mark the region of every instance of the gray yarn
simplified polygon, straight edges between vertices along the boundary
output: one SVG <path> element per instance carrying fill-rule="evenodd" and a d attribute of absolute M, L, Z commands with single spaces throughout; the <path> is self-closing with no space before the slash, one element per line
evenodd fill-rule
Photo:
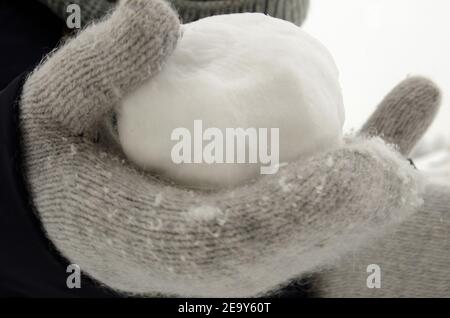
<path fill-rule="evenodd" d="M 120 291 L 148 296 L 159 293 L 168 295 L 222 297 L 255 296 L 276 288 L 294 278 L 330 265 L 343 255 L 356 250 L 416 213 L 429 198 L 423 196 L 423 183 L 420 176 L 401 155 L 378 138 L 350 137 L 342 148 L 317 155 L 309 160 L 294 162 L 283 168 L 275 175 L 265 176 L 234 189 L 213 192 L 193 191 L 161 180 L 137 169 L 127 161 L 118 147 L 111 148 L 102 140 L 96 142 L 90 137 L 123 97 L 159 71 L 165 59 L 175 48 L 180 31 L 177 16 L 166 3 L 159 0 L 138 1 L 129 0 L 122 2 L 107 20 L 88 27 L 49 57 L 26 81 L 21 99 L 20 123 L 23 137 L 24 167 L 33 201 L 48 237 L 62 254 L 99 282 Z M 425 79 L 408 79 L 403 85 L 413 88 L 401 92 L 416 92 L 414 103 L 421 105 L 433 101 L 428 94 L 438 95 L 436 88 Z M 409 144 L 416 143 L 418 134 L 400 135 Z M 415 118 L 409 124 L 416 124 L 424 118 Z"/>
<path fill-rule="evenodd" d="M 383 137 L 387 142 L 396 144 L 404 155 L 409 155 L 415 145 L 416 141 L 421 138 L 433 121 L 438 111 L 438 107 L 430 107 L 430 105 L 439 105 L 441 96 L 434 84 L 422 78 L 412 78 L 402 84 L 397 86 L 391 93 L 386 96 L 377 109 L 368 121 L 362 128 L 361 133 L 367 135 L 378 135 Z"/>
<path fill-rule="evenodd" d="M 370 242 L 359 249 L 336 262 L 320 275 L 319 280 L 315 282 L 319 297 L 446 297 L 450 297 L 450 187 L 431 185 L 426 188 L 425 204 L 419 213 L 414 214 L 398 226 L 394 227 L 381 238 Z M 381 272 L 381 289 L 367 289 L 366 280 L 369 274 L 365 271 L 369 264 L 376 264 L 380 266 Z"/>
<path fill-rule="evenodd" d="M 180 16 L 182 22 L 187 23 L 206 17 L 214 15 L 244 12 L 260 12 L 269 14 L 271 16 L 287 20 L 300 25 L 305 20 L 309 5 L 309 0 L 168 0 L 175 8 Z M 85 25 L 104 16 L 108 12 L 113 9 L 117 1 L 115 0 L 37 0 L 46 5 L 61 18 L 66 19 L 68 15 L 66 9 L 69 4 L 77 4 L 81 7 L 82 17 L 82 25 Z"/>
<path fill-rule="evenodd" d="M 427 183 L 424 198 L 424 205 L 420 211 L 389 231 L 382 237 L 366 244 L 361 248 L 341 259 L 321 274 L 316 286 L 321 297 L 450 297 L 450 187 Z M 437 112 L 440 99 L 440 94 L 432 83 L 422 78 L 411 78 L 391 92 L 382 102 L 362 131 L 366 135 L 377 133 L 391 142 L 395 142 L 403 154 L 409 155 L 415 143 L 430 125 Z M 369 274 L 365 270 L 369 264 L 378 264 L 381 270 L 381 289 L 367 289 L 366 280 Z"/>
<path fill-rule="evenodd" d="M 305 20 L 309 5 L 309 0 L 171 0 L 180 15 L 182 22 L 191 22 L 209 16 L 219 14 L 225 14 L 243 12 L 260 12 L 265 13 L 271 16 L 287 20 L 299 25 Z"/>

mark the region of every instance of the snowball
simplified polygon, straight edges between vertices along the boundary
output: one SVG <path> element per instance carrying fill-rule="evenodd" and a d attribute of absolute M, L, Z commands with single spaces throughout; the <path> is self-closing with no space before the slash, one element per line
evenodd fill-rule
<path fill-rule="evenodd" d="M 119 138 L 125 153 L 134 163 L 143 168 L 170 178 L 184 185 L 195 187 L 218 187 L 235 185 L 265 173 L 260 167 L 272 164 L 275 173 L 281 163 L 301 160 L 318 152 L 338 147 L 342 142 L 342 129 L 344 121 L 344 110 L 337 69 L 329 52 L 318 42 L 292 23 L 255 13 L 245 13 L 210 17 L 182 26 L 183 35 L 173 55 L 167 60 L 160 73 L 124 99 L 118 110 L 118 124 Z M 258 143 L 249 142 L 245 145 L 247 153 L 245 163 L 231 163 L 226 159 L 226 145 L 231 141 L 226 138 L 227 128 L 254 128 L 258 133 L 258 141 L 265 139 L 267 150 Z M 178 154 L 192 158 L 192 163 L 177 163 L 174 159 L 174 147 L 181 141 L 191 144 L 190 154 L 185 147 Z M 215 133 L 200 141 L 194 137 L 195 121 L 201 121 L 203 134 L 209 128 L 216 128 Z M 174 132 L 178 128 L 186 128 L 191 134 L 190 139 L 180 138 L 172 141 Z M 214 141 L 215 147 L 209 147 L 209 161 L 204 158 L 207 145 Z M 250 153 L 258 154 L 257 162 L 250 161 Z M 263 162 L 263 151 L 272 162 Z M 235 154 L 229 158 L 237 161 L 237 149 Z M 273 128 L 279 129 L 278 139 Z M 223 137 L 220 142 L 218 131 Z M 266 135 L 261 133 L 266 128 Z"/>

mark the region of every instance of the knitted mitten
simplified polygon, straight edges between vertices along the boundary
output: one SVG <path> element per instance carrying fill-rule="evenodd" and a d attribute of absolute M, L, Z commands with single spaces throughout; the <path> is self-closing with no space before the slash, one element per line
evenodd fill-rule
<path fill-rule="evenodd" d="M 422 192 L 421 179 L 406 159 L 379 138 L 350 137 L 343 147 L 280 167 L 278 174 L 263 176 L 253 182 L 233 189 L 209 192 L 194 191 L 164 182 L 152 175 L 136 169 L 117 148 L 108 148 L 103 141 L 90 138 L 92 132 L 125 95 L 156 74 L 175 47 L 180 33 L 180 26 L 175 14 L 164 1 L 157 0 L 139 1 L 130 0 L 122 2 L 109 18 L 86 29 L 49 57 L 26 81 L 21 99 L 21 126 L 25 156 L 24 167 L 35 207 L 48 237 L 62 254 L 95 279 L 115 289 L 131 293 L 150 295 L 160 293 L 187 296 L 251 296 L 261 294 L 305 273 L 327 264 L 413 214 L 420 207 Z M 413 103 L 435 102 L 436 90 L 427 81 L 413 80 L 412 91 L 417 93 Z M 411 134 L 407 138 L 416 139 L 417 135 Z"/>
<path fill-rule="evenodd" d="M 211 0 L 169 0 L 177 10 L 181 19 L 185 24 L 205 17 L 220 14 L 225 14 L 243 12 L 260 12 L 265 13 L 271 16 L 287 20 L 299 25 L 305 20 L 309 5 L 309 0 Z M 46 5 L 61 18 L 66 19 L 67 15 L 67 6 L 70 4 L 78 4 L 81 9 L 82 26 L 103 16 L 114 7 L 116 0 L 38 0 Z"/>
<path fill-rule="evenodd" d="M 418 213 L 410 216 L 399 226 L 394 227 L 378 240 L 367 241 L 363 248 L 344 258 L 327 272 L 322 273 L 316 285 L 320 296 L 343 297 L 450 297 L 450 187 L 427 182 L 424 197 L 424 204 Z M 423 80 L 410 80 L 410 85 L 400 85 L 392 94 L 387 97 L 364 128 L 365 132 L 376 133 L 399 146 L 403 154 L 409 154 L 415 141 L 419 138 L 431 122 L 437 109 L 436 104 L 437 96 L 432 84 L 427 85 Z M 381 288 L 368 288 L 366 281 L 371 273 L 366 272 L 369 264 L 380 265 Z"/>

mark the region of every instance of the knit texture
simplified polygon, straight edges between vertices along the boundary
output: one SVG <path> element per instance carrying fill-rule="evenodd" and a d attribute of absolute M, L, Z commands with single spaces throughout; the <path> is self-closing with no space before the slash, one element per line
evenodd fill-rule
<path fill-rule="evenodd" d="M 50 56 L 26 81 L 21 101 L 20 123 L 23 135 L 24 167 L 33 201 L 46 233 L 61 253 L 98 281 L 115 289 L 135 294 L 152 295 L 156 293 L 186 296 L 255 296 L 277 287 L 298 276 L 334 262 L 338 257 L 377 236 L 416 212 L 422 203 L 421 179 L 407 161 L 378 138 L 349 138 L 342 148 L 317 155 L 309 160 L 294 162 L 282 168 L 277 175 L 264 176 L 246 185 L 223 191 L 191 191 L 163 181 L 154 176 L 137 169 L 126 160 L 122 152 L 92 137 L 100 122 L 113 111 L 118 101 L 160 70 L 166 57 L 173 51 L 180 33 L 179 20 L 167 4 L 158 0 L 139 1 L 128 0 L 121 3 L 108 19 L 89 27 Z"/>
<path fill-rule="evenodd" d="M 424 78 L 418 77 L 413 77 L 399 85 L 389 94 L 385 98 L 361 130 L 362 134 L 382 136 L 388 143 L 393 143 L 397 145 L 402 153 L 407 155 L 411 152 L 417 141 L 426 131 L 436 116 L 441 97 L 440 92 L 432 82 Z"/>
<path fill-rule="evenodd" d="M 309 0 L 167 0 L 171 2 L 179 14 L 182 22 L 187 23 L 206 17 L 214 15 L 247 12 L 258 12 L 265 13 L 271 16 L 287 20 L 299 25 L 305 20 L 309 5 Z M 92 21 L 100 18 L 114 7 L 116 0 L 38 0 L 47 5 L 52 11 L 65 20 L 68 14 L 66 10 L 69 4 L 79 4 L 82 14 L 82 25 L 86 25 Z"/>
<path fill-rule="evenodd" d="M 180 15 L 183 22 L 191 22 L 208 16 L 220 14 L 226 14 L 242 12 L 258 12 L 265 13 L 273 17 L 284 19 L 300 26 L 305 20 L 309 5 L 309 0 L 171 0 Z"/>
<path fill-rule="evenodd" d="M 403 223 L 389 231 L 381 238 L 371 242 L 362 248 L 348 255 L 332 267 L 322 273 L 315 285 L 319 297 L 450 297 L 450 187 L 431 185 L 427 187 L 425 204 L 420 212 L 410 217 Z M 369 274 L 366 270 L 369 264 L 376 264 L 380 266 L 381 274 L 381 289 L 367 288 L 366 281 Z"/>
<path fill-rule="evenodd" d="M 361 249 L 355 250 L 320 275 L 319 280 L 314 282 L 319 296 L 326 297 L 450 297 L 450 187 L 427 183 L 424 198 L 424 205 L 419 212 L 409 217 L 402 223 L 392 228 L 382 237 L 367 243 Z M 379 134 L 387 140 L 396 144 L 404 155 L 409 155 L 413 147 L 432 122 L 438 110 L 441 96 L 435 85 L 427 79 L 417 77 L 408 79 L 397 87 L 386 97 L 361 131 L 365 135 Z M 369 264 L 376 264 L 380 266 L 381 274 L 381 288 L 368 288 L 366 282 L 368 275 L 366 269 Z"/>

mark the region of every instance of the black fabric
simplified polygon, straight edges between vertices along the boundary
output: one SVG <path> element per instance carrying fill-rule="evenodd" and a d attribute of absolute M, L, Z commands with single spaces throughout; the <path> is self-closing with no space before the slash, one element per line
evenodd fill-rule
<path fill-rule="evenodd" d="M 39 221 L 33 212 L 27 192 L 22 178 L 20 164 L 20 150 L 17 107 L 16 103 L 21 91 L 26 72 L 32 70 L 41 59 L 56 46 L 62 35 L 63 23 L 44 6 L 36 1 L 24 0 L 0 0 L 0 196 L 0 296 L 7 297 L 94 297 L 117 296 L 110 291 L 102 288 L 82 274 L 81 289 L 68 289 L 66 285 L 67 273 L 66 274 L 67 261 L 60 257 L 43 233 Z"/>
<path fill-rule="evenodd" d="M 45 54 L 52 50 L 57 44 L 61 37 L 64 29 L 64 23 L 54 15 L 43 5 L 36 1 L 24 0 L 0 0 L 0 91 L 4 88 L 17 76 L 29 68 L 29 66 L 37 64 Z"/>
<path fill-rule="evenodd" d="M 20 144 L 20 133 L 18 127 L 18 106 L 16 102 L 21 92 L 24 74 L 15 80 L 4 90 L 0 94 L 0 179 L 1 183 L 0 202 L 0 296 L 7 297 L 110 297 L 119 296 L 107 289 L 103 288 L 88 277 L 82 274 L 81 289 L 69 289 L 66 284 L 67 276 L 66 269 L 69 263 L 59 255 L 51 243 L 45 236 L 38 218 L 33 211 L 32 204 L 26 189 L 25 182 L 22 176 Z"/>

